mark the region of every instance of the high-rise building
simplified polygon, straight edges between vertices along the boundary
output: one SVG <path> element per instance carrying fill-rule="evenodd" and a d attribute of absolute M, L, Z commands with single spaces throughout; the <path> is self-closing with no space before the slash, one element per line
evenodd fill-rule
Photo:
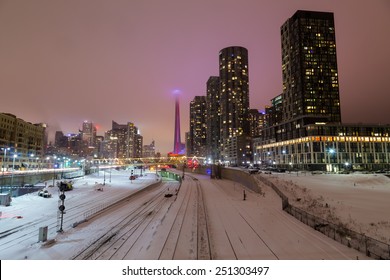
<path fill-rule="evenodd" d="M 257 137 L 261 136 L 261 132 L 264 127 L 264 118 L 265 114 L 256 109 L 250 109 L 249 112 L 250 133 L 250 136 L 253 137 Z"/>
<path fill-rule="evenodd" d="M 285 22 L 281 28 L 283 95 L 283 119 L 287 121 L 303 117 L 310 118 L 314 123 L 317 117 L 326 122 L 337 123 L 341 122 L 337 61 L 336 52 L 335 29 L 333 13 L 327 12 L 303 11 L 299 10 L 290 18 Z"/>
<path fill-rule="evenodd" d="M 141 135 L 140 135 L 137 127 L 133 123 L 129 122 L 126 124 L 119 124 L 112 120 L 112 130 L 106 132 L 106 139 L 109 139 L 117 144 L 106 144 L 106 146 L 115 147 L 117 148 L 116 157 L 121 158 L 125 158 L 142 157 L 142 144 L 143 140 Z M 114 154 L 116 152 L 110 151 L 110 154 Z"/>
<path fill-rule="evenodd" d="M 118 158 L 126 158 L 127 156 L 127 125 L 125 124 L 118 124 L 117 122 L 113 121 L 112 122 L 112 129 L 106 132 L 106 137 L 104 138 L 111 141 L 111 143 L 107 146 L 111 148 L 116 148 L 116 151 L 110 151 L 110 154 L 116 154 L 117 159 Z"/>
<path fill-rule="evenodd" d="M 82 125 L 82 132 L 81 130 L 82 136 L 82 140 L 86 142 L 87 146 L 91 147 L 95 147 L 96 145 L 96 135 L 97 131 L 95 126 L 94 126 L 92 122 L 86 121 L 84 121 Z"/>
<path fill-rule="evenodd" d="M 207 82 L 207 89 L 206 104 L 207 108 L 206 131 L 206 155 L 208 160 L 212 162 L 217 162 L 220 158 L 220 151 L 219 153 L 220 146 L 220 80 L 218 76 L 210 76 Z"/>
<path fill-rule="evenodd" d="M 58 148 L 67 148 L 68 146 L 68 137 L 64 135 L 62 131 L 56 131 L 55 134 L 55 138 L 54 145 Z"/>
<path fill-rule="evenodd" d="M 220 100 L 220 129 L 221 151 L 221 156 L 224 161 L 231 164 L 236 165 L 246 161 L 247 153 L 246 148 L 248 145 L 245 140 L 249 134 L 249 124 L 248 120 L 249 106 L 249 87 L 248 64 L 248 53 L 247 49 L 239 46 L 231 46 L 221 50 L 219 54 Z"/>
<path fill-rule="evenodd" d="M 190 129 L 189 133 L 190 145 L 190 150 L 186 152 L 188 156 L 198 156 L 205 157 L 206 153 L 206 96 L 195 96 L 193 100 L 190 103 Z"/>
<path fill-rule="evenodd" d="M 88 147 L 85 142 L 85 141 L 82 140 L 82 136 L 81 133 L 76 134 L 74 133 L 69 133 L 65 136 L 68 138 L 68 148 L 71 155 L 76 155 L 81 157 L 85 157 L 90 156 L 88 149 Z"/>
<path fill-rule="evenodd" d="M 126 152 L 126 158 L 128 158 L 137 157 L 137 153 L 138 141 L 139 140 L 137 134 L 138 136 L 138 128 L 133 124 L 135 123 L 128 122 L 127 124 L 126 143 L 126 148 L 125 146 Z"/>
<path fill-rule="evenodd" d="M 133 157 L 137 158 L 141 158 L 142 157 L 143 149 L 143 136 L 137 130 L 137 132 L 134 136 L 134 144 Z"/>
<path fill-rule="evenodd" d="M 282 122 L 283 120 L 283 100 L 282 95 L 279 95 L 270 100 L 272 105 L 266 108 L 266 122 L 268 127 L 274 126 Z"/>
<path fill-rule="evenodd" d="M 155 148 L 155 142 L 153 139 L 152 142 L 148 145 L 144 145 L 143 148 L 143 157 L 146 158 L 150 158 L 155 157 L 156 153 Z"/>
<path fill-rule="evenodd" d="M 118 158 L 118 139 L 116 136 L 115 132 L 112 131 L 114 130 L 110 130 L 105 132 L 104 140 L 101 144 L 101 157 L 106 158 L 112 158 L 110 159 Z"/>
<path fill-rule="evenodd" d="M 254 159 L 256 163 L 288 169 L 322 170 L 332 172 L 359 170 L 379 170 L 388 169 L 390 162 L 390 125 L 341 124 L 341 122 L 334 21 L 333 13 L 308 11 L 298 11 L 281 27 L 282 50 L 283 93 L 272 100 L 272 106 L 267 109 L 266 125 L 260 137 L 254 139 Z"/>

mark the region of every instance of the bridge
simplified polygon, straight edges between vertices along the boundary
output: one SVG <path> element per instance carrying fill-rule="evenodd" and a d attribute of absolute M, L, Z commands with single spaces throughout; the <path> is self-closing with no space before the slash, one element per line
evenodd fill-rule
<path fill-rule="evenodd" d="M 140 169 L 148 168 L 157 171 L 162 168 L 175 166 L 176 167 L 181 167 L 185 166 L 190 168 L 205 164 L 206 159 L 202 157 L 175 156 L 173 157 L 159 157 L 137 158 L 96 158 L 76 160 L 71 162 L 56 164 L 53 162 L 48 163 L 47 166 L 42 166 L 38 168 L 28 168 L 16 170 L 9 170 L 0 172 L 0 186 L 22 186 L 26 184 L 34 184 L 41 181 L 75 177 L 71 174 L 78 173 L 77 177 L 105 170 L 106 172 L 112 169 L 117 168 L 131 169 L 133 168 Z"/>
<path fill-rule="evenodd" d="M 104 166 L 104 168 L 110 168 L 110 166 L 151 166 L 174 165 L 179 166 L 184 164 L 188 165 L 189 164 L 193 164 L 202 165 L 206 163 L 206 158 L 193 156 L 194 157 L 180 156 L 173 156 L 171 157 L 164 157 L 130 158 L 95 158 L 91 160 L 86 162 L 86 164 L 90 164 L 91 166 L 95 165 Z"/>

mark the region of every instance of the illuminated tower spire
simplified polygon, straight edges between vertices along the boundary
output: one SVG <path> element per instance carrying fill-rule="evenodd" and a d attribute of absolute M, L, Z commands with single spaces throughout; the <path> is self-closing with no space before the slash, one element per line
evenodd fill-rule
<path fill-rule="evenodd" d="M 179 100 L 179 91 L 177 90 L 174 92 L 175 96 L 175 122 L 174 141 L 174 148 L 173 153 L 176 154 L 180 154 L 182 146 L 181 141 L 180 123 L 180 119 Z"/>

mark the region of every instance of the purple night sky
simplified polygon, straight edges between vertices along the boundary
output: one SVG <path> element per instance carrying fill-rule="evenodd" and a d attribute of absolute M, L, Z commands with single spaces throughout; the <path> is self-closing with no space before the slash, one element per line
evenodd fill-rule
<path fill-rule="evenodd" d="M 189 102 L 197 95 L 205 95 L 207 78 L 218 75 L 218 54 L 221 49 L 234 45 L 243 46 L 249 51 L 250 106 L 261 110 L 270 103 L 270 99 L 282 92 L 280 26 L 299 9 L 334 12 L 335 18 L 337 51 L 342 114 L 343 123 L 390 123 L 389 95 L 390 35 L 390 0 L 364 0 L 303 0 L 299 1 L 281 0 L 200 0 L 193 1 L 175 0 L 0 0 L 0 112 L 7 112 L 32 123 L 45 122 L 50 126 L 51 136 L 55 130 L 61 130 L 65 133 L 77 132 L 85 119 L 98 124 L 98 135 L 111 128 L 111 120 L 121 123 L 135 122 L 144 138 L 144 144 L 149 144 L 154 138 L 158 150 L 164 154 L 173 150 L 174 122 L 174 90 L 180 90 L 181 122 L 182 142 L 189 125 Z"/>

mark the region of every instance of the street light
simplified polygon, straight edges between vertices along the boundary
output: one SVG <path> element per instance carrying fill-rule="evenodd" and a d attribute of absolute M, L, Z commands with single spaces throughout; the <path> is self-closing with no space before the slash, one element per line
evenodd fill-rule
<path fill-rule="evenodd" d="M 103 171 L 104 179 L 103 185 L 105 185 L 106 176 L 105 178 L 105 175 L 106 171 L 103 167 Z"/>
<path fill-rule="evenodd" d="M 10 148 L 0 148 L 4 151 L 2 163 L 2 185 L 4 185 L 5 180 L 4 176 L 5 172 L 5 165 L 4 163 L 6 158 L 7 150 L 8 150 L 9 152 Z M 2 187 L 1 185 L 0 193 L 2 193 Z"/>
<path fill-rule="evenodd" d="M 9 152 L 10 148 L 1 148 L 4 152 L 3 156 L 2 167 L 2 174 L 4 178 L 4 171 L 5 173 L 4 167 L 5 169 L 4 165 L 5 159 L 6 159 L 7 149 Z"/>
<path fill-rule="evenodd" d="M 347 172 L 349 168 L 349 162 L 345 162 L 345 168 Z"/>
<path fill-rule="evenodd" d="M 56 177 L 55 173 L 56 163 L 55 162 L 57 158 L 56 156 L 53 156 L 53 187 L 55 187 L 55 175 Z"/>
<path fill-rule="evenodd" d="M 95 153 L 94 155 L 94 159 L 95 157 L 94 163 L 97 163 L 97 169 L 98 177 L 100 172 L 99 167 L 100 163 L 98 159 L 96 158 L 98 157 Z"/>
<path fill-rule="evenodd" d="M 33 160 L 34 154 L 32 154 L 34 153 L 30 154 L 29 162 L 28 165 L 29 163 L 28 167 L 31 171 L 32 167 L 31 169 L 31 163 Z"/>
<path fill-rule="evenodd" d="M 85 171 L 86 173 L 85 169 L 86 165 L 86 160 L 84 159 L 81 160 L 82 164 L 82 168 L 83 178 L 85 178 Z"/>
<path fill-rule="evenodd" d="M 109 181 L 111 184 L 111 179 L 112 165 L 112 159 L 110 159 L 110 172 Z"/>
<path fill-rule="evenodd" d="M 15 159 L 17 156 L 17 154 L 14 154 L 13 157 L 13 165 L 12 169 L 11 184 L 11 189 L 13 185 L 14 170 L 15 163 Z"/>

